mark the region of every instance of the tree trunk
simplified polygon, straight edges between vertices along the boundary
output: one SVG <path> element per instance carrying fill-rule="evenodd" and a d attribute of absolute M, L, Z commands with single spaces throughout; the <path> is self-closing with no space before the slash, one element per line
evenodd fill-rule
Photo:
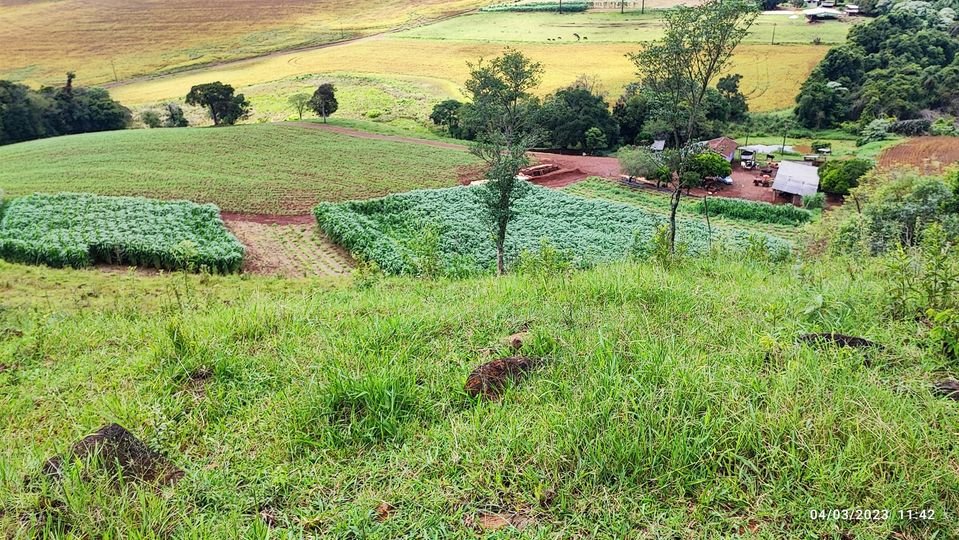
<path fill-rule="evenodd" d="M 497 274 L 501 276 L 506 274 L 505 261 L 505 239 L 508 222 L 505 220 L 501 220 L 499 224 L 499 229 L 497 232 L 496 242 L 497 258 Z"/>
<path fill-rule="evenodd" d="M 676 223 L 676 216 L 682 192 L 682 184 L 678 181 L 676 187 L 672 195 L 671 200 L 669 222 L 670 227 L 669 230 L 669 235 L 670 253 L 675 255 Z"/>

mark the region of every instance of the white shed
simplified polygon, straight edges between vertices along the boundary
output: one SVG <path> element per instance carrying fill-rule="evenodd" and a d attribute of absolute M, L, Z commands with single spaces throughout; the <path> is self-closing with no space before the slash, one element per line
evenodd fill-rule
<path fill-rule="evenodd" d="M 779 166 L 772 188 L 776 192 L 801 197 L 815 194 L 818 190 L 819 186 L 819 176 L 817 167 L 793 161 L 782 161 Z"/>

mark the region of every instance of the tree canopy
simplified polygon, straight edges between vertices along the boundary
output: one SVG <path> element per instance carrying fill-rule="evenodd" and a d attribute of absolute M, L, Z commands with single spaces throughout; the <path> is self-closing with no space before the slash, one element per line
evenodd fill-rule
<path fill-rule="evenodd" d="M 206 107 L 215 126 L 226 125 L 233 125 L 239 120 L 246 118 L 250 112 L 249 103 L 243 94 L 236 94 L 234 89 L 231 85 L 217 82 L 207 83 L 193 86 L 186 97 L 186 104 Z"/>
<path fill-rule="evenodd" d="M 0 81 L 0 145 L 60 135 L 121 129 L 127 128 L 133 118 L 130 111 L 112 99 L 107 91 L 101 88 L 80 88 L 73 85 L 74 73 L 68 73 L 65 85 L 61 87 L 44 87 L 37 91 L 24 85 L 8 81 Z"/>
<path fill-rule="evenodd" d="M 326 122 L 327 118 L 333 114 L 338 110 L 338 102 L 335 96 L 335 86 L 331 83 L 323 83 L 317 87 L 309 102 L 309 107 Z"/>

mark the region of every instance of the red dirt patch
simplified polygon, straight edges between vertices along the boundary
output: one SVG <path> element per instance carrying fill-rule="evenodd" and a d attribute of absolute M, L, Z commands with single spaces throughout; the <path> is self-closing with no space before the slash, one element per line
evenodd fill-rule
<path fill-rule="evenodd" d="M 910 166 L 918 168 L 924 174 L 937 174 L 950 165 L 959 161 L 959 138 L 955 137 L 935 136 L 937 137 L 916 137 L 891 147 L 883 151 L 878 161 L 879 168 L 887 169 L 899 166 Z"/>

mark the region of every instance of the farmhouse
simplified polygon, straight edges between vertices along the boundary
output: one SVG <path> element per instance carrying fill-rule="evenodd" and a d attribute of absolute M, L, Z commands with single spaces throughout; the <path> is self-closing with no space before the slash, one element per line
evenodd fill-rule
<path fill-rule="evenodd" d="M 814 195 L 819 189 L 819 180 L 818 169 L 813 166 L 791 161 L 782 161 L 779 166 L 772 188 L 777 195 L 791 196 L 793 204 L 800 204 L 803 196 Z"/>
<path fill-rule="evenodd" d="M 723 156 L 727 161 L 732 162 L 734 158 L 735 152 L 739 146 L 738 142 L 728 137 L 723 136 L 704 142 L 708 147 L 715 152 Z"/>

